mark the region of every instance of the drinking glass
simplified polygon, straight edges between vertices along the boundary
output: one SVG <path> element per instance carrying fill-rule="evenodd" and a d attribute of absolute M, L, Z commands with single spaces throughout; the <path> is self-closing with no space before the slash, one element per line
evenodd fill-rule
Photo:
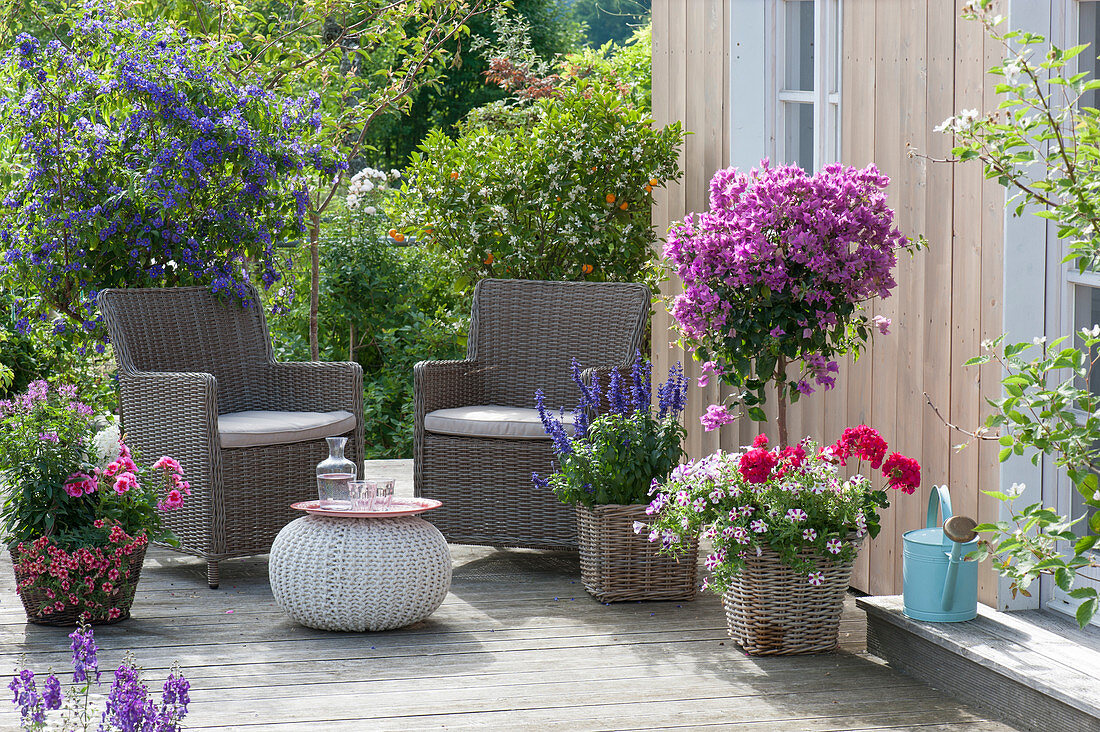
<path fill-rule="evenodd" d="M 350 492 L 353 509 L 357 511 L 370 511 L 374 510 L 376 487 L 375 482 L 370 480 L 357 480 L 349 483 Z"/>
<path fill-rule="evenodd" d="M 375 495 L 374 510 L 389 510 L 392 504 L 395 480 L 391 479 L 374 479 L 375 489 Z"/>

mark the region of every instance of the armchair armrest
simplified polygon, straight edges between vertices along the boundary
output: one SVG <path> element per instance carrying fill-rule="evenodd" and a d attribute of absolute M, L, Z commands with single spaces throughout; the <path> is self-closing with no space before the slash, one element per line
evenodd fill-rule
<path fill-rule="evenodd" d="M 417 363 L 413 368 L 415 420 L 418 425 L 422 423 L 424 415 L 438 409 L 475 405 L 481 403 L 483 388 L 480 364 L 467 360 L 454 360 L 450 361 L 425 361 Z"/>
<path fill-rule="evenodd" d="M 211 506 L 214 502 L 214 491 L 220 491 L 220 458 L 217 430 L 218 405 L 216 380 L 212 374 L 188 372 L 119 372 L 121 426 L 128 444 L 138 452 L 143 464 L 156 460 L 162 455 L 169 455 L 179 461 L 194 492 L 187 502 Z"/>
<path fill-rule="evenodd" d="M 287 411 L 307 411 L 320 412 L 342 410 L 354 413 L 361 426 L 363 422 L 363 385 L 362 368 L 359 364 L 350 362 L 277 362 L 269 365 L 267 372 L 274 400 L 269 408 Z"/>

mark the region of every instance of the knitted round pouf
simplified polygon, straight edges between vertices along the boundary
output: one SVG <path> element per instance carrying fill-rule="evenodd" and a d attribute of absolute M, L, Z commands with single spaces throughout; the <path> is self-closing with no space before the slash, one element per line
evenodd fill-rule
<path fill-rule="evenodd" d="M 333 518 L 309 516 L 294 520 L 280 531 L 272 546 L 269 561 L 269 580 L 276 603 L 295 621 L 314 629 L 353 631 L 380 631 L 402 627 L 425 619 L 441 605 L 449 589 L 452 575 L 451 557 L 444 537 L 433 525 L 417 517 L 377 519 Z"/>

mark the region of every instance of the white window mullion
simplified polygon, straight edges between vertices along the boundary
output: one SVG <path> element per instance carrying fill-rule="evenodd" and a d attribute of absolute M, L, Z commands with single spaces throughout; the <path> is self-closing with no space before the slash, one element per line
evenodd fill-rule
<path fill-rule="evenodd" d="M 813 161 L 814 171 L 822 168 L 826 161 L 826 144 L 828 125 L 828 109 L 823 100 L 829 89 L 828 72 L 832 50 L 829 46 L 827 18 L 828 14 L 828 0 L 816 0 L 814 4 L 814 89 L 813 93 L 814 113 L 813 146 Z"/>

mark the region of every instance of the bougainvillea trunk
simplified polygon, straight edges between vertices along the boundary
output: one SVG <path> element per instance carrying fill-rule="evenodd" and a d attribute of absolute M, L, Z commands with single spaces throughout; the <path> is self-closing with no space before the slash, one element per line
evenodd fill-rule
<path fill-rule="evenodd" d="M 785 380 L 787 363 L 787 359 L 783 355 L 779 355 L 776 368 L 777 416 L 777 423 L 779 447 L 784 448 L 788 447 L 787 414 L 787 403 L 785 389 Z"/>

